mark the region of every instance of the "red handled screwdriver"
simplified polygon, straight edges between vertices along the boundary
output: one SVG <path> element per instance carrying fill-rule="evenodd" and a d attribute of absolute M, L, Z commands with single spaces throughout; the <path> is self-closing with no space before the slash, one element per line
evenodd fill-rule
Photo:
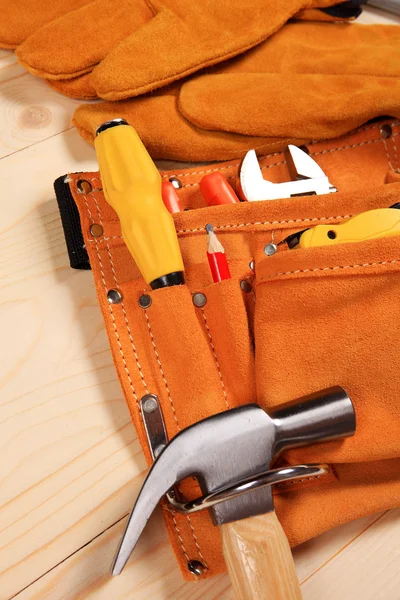
<path fill-rule="evenodd" d="M 208 206 L 214 206 L 224 204 L 238 203 L 239 199 L 225 177 L 219 172 L 214 172 L 203 177 L 200 182 L 200 191 L 205 201 Z"/>
<path fill-rule="evenodd" d="M 162 197 L 164 204 L 171 215 L 172 214 L 179 213 L 181 210 L 179 202 L 179 198 L 174 186 L 171 182 L 162 182 Z"/>

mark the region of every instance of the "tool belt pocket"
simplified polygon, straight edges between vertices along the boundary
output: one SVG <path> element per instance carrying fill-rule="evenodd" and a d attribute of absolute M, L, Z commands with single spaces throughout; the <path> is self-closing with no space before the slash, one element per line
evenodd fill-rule
<path fill-rule="evenodd" d="M 399 362 L 400 342 L 398 315 L 400 304 L 400 236 L 390 238 L 331 246 L 285 250 L 262 260 L 257 269 L 257 300 L 255 320 L 257 357 L 256 362 L 258 402 L 268 406 L 279 404 L 291 398 L 333 385 L 343 386 L 354 402 L 357 420 L 357 431 L 353 439 L 289 452 L 291 461 L 306 461 L 327 460 L 337 462 L 351 462 L 395 458 L 398 454 L 399 423 L 395 419 L 395 406 L 400 394 Z"/>
<path fill-rule="evenodd" d="M 127 285 L 133 289 L 126 292 L 130 298 L 136 297 L 136 302 L 132 304 L 134 314 L 131 319 L 135 324 L 136 336 L 139 342 L 136 350 L 148 391 L 159 396 L 169 437 L 196 421 L 209 415 L 246 402 L 254 401 L 254 376 L 253 353 L 242 290 L 239 281 L 232 279 L 191 291 L 187 285 L 176 286 L 154 291 L 143 291 L 136 282 Z"/>

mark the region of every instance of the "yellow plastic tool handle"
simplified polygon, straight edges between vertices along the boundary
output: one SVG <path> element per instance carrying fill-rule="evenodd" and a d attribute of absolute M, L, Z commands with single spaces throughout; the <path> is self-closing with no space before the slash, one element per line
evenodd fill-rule
<path fill-rule="evenodd" d="M 338 225 L 319 225 L 303 232 L 300 236 L 299 242 L 296 248 L 304 248 L 339 244 L 369 240 L 400 235 L 400 210 L 396 208 L 383 208 L 364 212 L 357 215 Z"/>
<path fill-rule="evenodd" d="M 154 287 L 160 287 L 184 282 L 183 275 L 184 268 L 173 218 L 164 205 L 161 193 L 161 176 L 135 129 L 122 120 L 115 120 L 100 127 L 95 140 L 95 145 L 105 198 L 117 213 L 120 220 L 123 238 L 146 282 Z M 160 285 L 160 277 L 165 279 Z M 169 279 L 164 277 L 173 274 Z"/>

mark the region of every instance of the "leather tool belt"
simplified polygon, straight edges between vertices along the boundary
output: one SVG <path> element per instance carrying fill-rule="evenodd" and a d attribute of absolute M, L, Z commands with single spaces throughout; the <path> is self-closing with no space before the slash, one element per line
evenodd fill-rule
<path fill-rule="evenodd" d="M 99 173 L 76 173 L 57 179 L 55 186 L 72 267 L 91 268 L 119 379 L 148 464 L 152 462 L 139 404 L 145 394 L 155 394 L 159 399 L 169 438 L 192 423 L 217 412 L 255 401 L 266 409 L 331 385 L 342 385 L 354 401 L 357 418 L 357 434 L 348 440 L 292 450 L 276 466 L 326 462 L 332 467 L 329 475 L 275 485 L 275 508 L 292 547 L 344 522 L 400 504 L 400 383 L 399 370 L 400 340 L 398 320 L 400 305 L 400 236 L 340 245 L 282 251 L 268 257 L 263 250 L 268 243 L 278 243 L 289 234 L 317 224 L 334 224 L 368 209 L 388 207 L 400 201 L 400 122 L 389 119 L 370 123 L 345 136 L 328 141 L 310 143 L 306 148 L 338 190 L 335 194 L 205 207 L 198 184 L 203 175 L 219 169 L 235 185 L 239 161 L 162 172 L 163 180 L 176 179 L 182 212 L 174 216 L 185 266 L 186 284 L 154 291 L 147 287 L 123 242 L 118 217 L 104 199 Z M 206 567 L 203 578 L 225 570 L 218 529 L 213 526 L 207 511 L 186 515 L 177 513 L 165 502 L 163 511 L 171 542 L 185 578 L 193 578 L 187 563 L 196 559 Z M 212 284 L 206 257 L 206 224 L 211 221 L 228 257 L 232 279 Z M 276 153 L 259 158 L 266 178 L 276 183 L 289 180 L 284 155 Z M 198 484 L 193 480 L 183 482 L 179 492 L 187 500 L 199 496 Z"/>

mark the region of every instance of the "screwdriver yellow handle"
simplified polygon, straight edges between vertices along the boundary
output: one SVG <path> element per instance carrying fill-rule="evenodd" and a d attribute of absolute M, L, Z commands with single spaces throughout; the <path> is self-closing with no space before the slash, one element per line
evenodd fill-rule
<path fill-rule="evenodd" d="M 183 272 L 184 268 L 173 218 L 163 203 L 161 192 L 161 176 L 136 131 L 122 119 L 116 119 L 100 126 L 96 134 L 95 145 L 105 198 L 117 213 L 120 220 L 123 238 L 145 280 L 153 289 L 184 283 Z"/>
<path fill-rule="evenodd" d="M 319 225 L 303 232 L 300 236 L 297 248 L 303 248 L 348 243 L 394 236 L 400 234 L 400 210 L 396 208 L 383 208 L 367 211 L 359 214 L 338 225 Z"/>

